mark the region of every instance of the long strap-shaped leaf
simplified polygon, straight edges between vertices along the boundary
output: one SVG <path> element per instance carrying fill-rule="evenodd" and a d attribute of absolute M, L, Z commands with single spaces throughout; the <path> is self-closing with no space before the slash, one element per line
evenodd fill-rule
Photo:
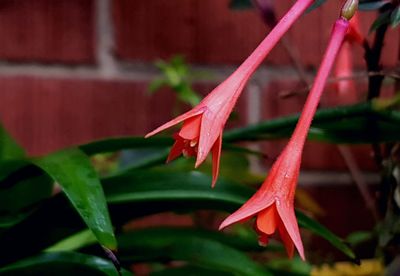
<path fill-rule="evenodd" d="M 116 250 L 117 245 L 108 211 L 104 193 L 97 174 L 93 168 L 88 157 L 79 149 L 73 148 L 60 151 L 38 158 L 26 158 L 24 150 L 0 124 L 0 180 L 8 176 L 13 172 L 21 168 L 28 168 L 32 165 L 39 167 L 59 184 L 85 222 L 95 235 L 100 243 L 106 248 L 110 250 Z"/>
<path fill-rule="evenodd" d="M 251 188 L 220 179 L 215 189 L 210 189 L 209 184 L 210 177 L 198 172 L 187 172 L 183 173 L 140 171 L 132 173 L 114 177 L 103 180 L 103 185 L 110 210 L 115 225 L 122 225 L 133 218 L 165 211 L 183 211 L 190 212 L 191 210 L 204 209 L 222 210 L 230 212 L 241 206 L 255 191 Z M 26 253 L 33 253 L 43 249 L 84 228 L 83 224 L 77 218 L 72 209 L 66 208 L 66 202 L 63 197 L 59 196 L 52 199 L 37 212 L 21 223 L 10 229 L 6 235 L 0 235 L 0 243 L 3 249 L 0 253 L 0 264 L 11 258 L 17 258 Z M 342 240 L 316 221 L 310 223 L 309 218 L 298 214 L 299 224 L 326 239 L 333 245 L 350 257 L 354 258 L 352 251 Z M 20 250 L 16 251 L 16 248 L 24 246 L 30 244 L 25 252 Z M 35 238 L 39 233 L 43 234 L 39 237 Z"/>
<path fill-rule="evenodd" d="M 254 193 L 253 189 L 246 186 L 239 185 L 228 181 L 220 180 L 215 189 L 209 189 L 206 184 L 209 177 L 198 172 L 181 173 L 159 172 L 155 173 L 143 171 L 110 178 L 103 181 L 108 202 L 118 205 L 125 203 L 134 204 L 132 203 L 148 202 L 149 207 L 158 208 L 167 207 L 168 202 L 175 206 L 179 206 L 179 201 L 188 202 L 186 208 L 198 206 L 203 204 L 204 208 L 212 206 L 218 209 L 230 211 L 239 207 Z M 355 255 L 349 247 L 337 236 L 328 229 L 299 211 L 296 214 L 300 226 L 308 229 L 327 240 L 334 246 L 349 257 L 355 260 Z M 159 206 L 156 202 L 165 202 L 163 206 Z"/>
<path fill-rule="evenodd" d="M 80 149 L 72 148 L 53 153 L 39 158 L 19 158 L 7 160 L 0 162 L 0 169 L 1 187 L 11 196 L 13 190 L 8 187 L 9 183 L 13 189 L 15 184 L 17 182 L 19 187 L 23 183 L 35 178 L 48 175 L 61 186 L 70 201 L 85 223 L 94 234 L 109 256 L 117 265 L 118 263 L 112 251 L 116 250 L 117 244 L 110 218 L 103 190 L 97 174 L 92 166 L 88 157 Z M 59 230 L 52 232 L 42 228 L 39 232 L 31 231 L 30 227 L 25 228 L 23 225 L 28 222 L 23 221 L 14 227 L 22 226 L 25 232 L 29 229 L 30 233 L 34 234 L 29 242 L 32 246 L 25 248 L 16 246 L 12 246 L 0 259 L 0 264 L 8 263 L 22 257 L 28 256 L 33 253 L 37 252 L 35 244 L 40 244 L 45 238 L 40 235 L 52 235 L 52 238 L 56 239 L 63 236 Z M 57 208 L 50 210 L 51 215 L 44 219 L 44 223 L 52 223 L 51 218 L 54 213 L 55 217 L 62 214 L 62 208 L 68 208 L 68 203 L 64 201 L 64 206 L 58 206 Z M 69 226 L 69 217 L 61 217 L 62 220 L 66 219 L 64 228 L 68 231 L 76 231 L 76 228 Z M 8 240 L 7 236 L 12 236 L 13 231 L 13 227 L 3 231 L 1 238 Z M 3 227 L 7 228 L 19 222 L 16 220 L 14 221 L 6 221 Z M 49 197 L 49 193 L 42 193 L 32 198 L 37 202 L 37 198 L 43 199 L 43 195 Z M 30 212 L 24 212 L 22 219 Z M 43 243 L 42 246 L 49 246 L 50 244 Z M 31 216 L 36 217 L 36 211 Z M 11 237 L 9 242 L 14 243 Z"/>
<path fill-rule="evenodd" d="M 91 164 L 89 159 L 81 150 L 72 148 L 72 149 L 63 150 L 43 157 L 30 159 L 32 163 L 39 167 L 56 181 L 60 185 L 74 207 L 79 213 L 87 225 L 93 232 L 100 243 L 105 247 L 111 250 L 117 250 L 117 245 L 107 207 L 105 196 L 97 174 Z"/>
<path fill-rule="evenodd" d="M 155 237 L 154 241 L 147 239 L 145 234 L 142 239 L 138 239 L 133 236 L 130 240 L 131 245 L 124 254 L 127 261 L 138 260 L 142 257 L 147 261 L 154 261 L 162 259 L 182 260 L 193 264 L 212 269 L 218 269 L 224 271 L 233 272 L 237 275 L 260 276 L 272 275 L 268 271 L 252 260 L 244 253 L 223 243 L 214 240 L 196 236 L 163 235 Z M 146 254 L 137 254 L 140 252 Z"/>
<path fill-rule="evenodd" d="M 68 276 L 72 275 L 77 276 L 105 276 L 103 275 L 112 276 L 117 276 L 118 274 L 112 263 L 98 257 L 72 252 L 62 252 L 58 253 L 46 253 L 27 259 L 22 260 L 0 269 L 0 275 L 39 275 L 43 276 L 48 275 Z M 132 274 L 127 271 L 122 270 L 120 275 L 127 276 Z"/>
<path fill-rule="evenodd" d="M 372 102 L 367 102 L 350 106 L 343 106 L 318 110 L 315 115 L 309 135 L 309 139 L 333 143 L 340 143 L 369 144 L 375 142 L 383 142 L 398 141 L 400 138 L 400 132 L 397 127 L 400 122 L 400 112 L 392 110 L 383 110 L 377 109 Z M 264 121 L 256 124 L 230 130 L 224 133 L 224 142 L 232 143 L 247 140 L 271 140 L 290 136 L 298 120 L 299 114 Z M 96 141 L 86 144 L 80 145 L 80 147 L 86 154 L 90 155 L 98 153 L 116 151 L 124 149 L 150 147 L 154 148 L 161 147 L 166 147 L 172 145 L 173 141 L 171 137 L 154 137 L 146 139 L 142 137 L 119 137 Z M 379 130 L 378 132 L 371 130 L 371 121 L 375 124 Z"/>

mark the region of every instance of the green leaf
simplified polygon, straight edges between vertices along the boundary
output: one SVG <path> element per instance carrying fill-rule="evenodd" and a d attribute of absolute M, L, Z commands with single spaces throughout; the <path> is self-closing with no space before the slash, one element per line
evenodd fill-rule
<path fill-rule="evenodd" d="M 39 174 L 32 177 L 17 179 L 15 183 L 10 187 L 0 189 L 0 228 L 8 228 L 20 222 L 35 210 L 43 200 L 48 198 L 52 195 L 53 181 L 48 176 L 41 174 L 38 168 Z"/>
<path fill-rule="evenodd" d="M 182 56 L 177 55 L 171 58 L 169 62 L 161 60 L 156 63 L 156 66 L 162 71 L 163 75 L 162 77 L 157 79 L 151 83 L 150 87 L 150 91 L 154 92 L 154 91 L 162 86 L 166 86 L 171 88 L 178 95 L 178 99 L 185 103 L 189 104 L 193 106 L 197 105 L 201 99 L 199 95 L 191 88 L 190 77 L 189 79 L 191 73 L 187 64 Z"/>
<path fill-rule="evenodd" d="M 23 148 L 17 143 L 5 129 L 0 125 L 0 142 L 1 140 L 0 147 L 0 162 L 5 160 L 16 159 L 22 158 L 25 157 L 25 152 Z"/>
<path fill-rule="evenodd" d="M 214 269 L 214 270 L 192 265 L 186 265 L 186 266 L 174 268 L 167 268 L 162 270 L 156 271 L 150 274 L 152 276 L 189 276 L 187 275 L 194 276 L 200 276 L 204 275 L 211 276 L 234 276 L 235 274 Z"/>
<path fill-rule="evenodd" d="M 173 172 L 158 170 L 150 170 L 142 171 L 138 170 L 127 174 L 110 177 L 103 179 L 103 186 L 112 216 L 115 225 L 123 225 L 134 218 L 166 211 L 187 212 L 200 209 L 220 210 L 231 212 L 237 209 L 255 192 L 252 188 L 234 183 L 221 178 L 214 189 L 210 189 L 211 177 L 198 172 Z M 24 222 L 13 227 L 5 234 L 0 236 L 0 243 L 3 249 L 0 253 L 0 264 L 25 254 L 31 254 L 47 247 L 59 241 L 80 230 L 85 228 L 71 208 L 68 207 L 63 197 L 59 195 L 48 202 Z M 304 216 L 299 215 L 298 219 L 301 226 L 309 228 L 315 233 L 327 238 L 335 246 L 344 250 L 348 255 L 353 256 L 348 252 L 349 248 L 344 244 L 338 245 L 342 240 L 317 223 Z M 27 248 L 23 251 L 17 249 L 25 247 Z M 26 229 L 31 229 L 27 233 Z"/>
<path fill-rule="evenodd" d="M 156 173 L 138 173 L 134 175 L 126 175 L 105 180 L 104 186 L 107 198 L 112 203 L 119 203 L 137 201 L 143 201 L 150 202 L 160 200 L 165 201 L 169 200 L 174 201 L 189 201 L 193 203 L 201 199 L 206 200 L 210 204 L 213 201 L 217 201 L 212 205 L 217 208 L 223 203 L 224 209 L 229 210 L 233 207 L 239 208 L 253 193 L 253 190 L 245 186 L 238 185 L 220 180 L 217 184 L 215 189 L 211 190 L 207 188 L 209 178 L 197 172 L 185 173 L 166 173 L 158 172 Z M 300 212 L 297 212 L 299 224 L 326 239 L 334 246 L 350 257 L 355 258 L 354 253 L 344 242 L 325 227 Z M 116 183 L 125 183 L 119 185 Z M 132 186 L 130 183 L 136 183 Z"/>
<path fill-rule="evenodd" d="M 328 229 L 303 213 L 297 210 L 296 211 L 296 216 L 298 220 L 298 222 L 300 226 L 309 230 L 328 241 L 329 242 L 335 247 L 341 251 L 349 257 L 353 259 L 357 259 L 354 253 L 350 247 L 345 243 L 343 239 L 340 238 L 333 233 Z"/>
<path fill-rule="evenodd" d="M 400 112 L 392 110 L 380 110 L 369 102 L 350 106 L 345 106 L 318 110 L 314 118 L 309 134 L 309 139 L 314 140 L 333 143 L 370 143 L 391 142 L 400 140 L 400 129 L 397 127 L 400 122 Z M 290 137 L 298 121 L 299 115 L 294 115 L 266 121 L 257 124 L 235 129 L 225 132 L 224 137 L 224 142 L 231 142 L 279 139 Z"/>
<path fill-rule="evenodd" d="M 152 258 L 156 254 L 164 254 L 161 252 L 154 252 L 153 247 L 162 246 L 176 241 L 177 237 L 181 238 L 190 239 L 194 237 L 216 241 L 231 247 L 244 251 L 251 251 L 255 252 L 260 251 L 265 251 L 265 247 L 260 247 L 257 242 L 257 238 L 256 233 L 250 236 L 246 236 L 234 234 L 226 234 L 220 231 L 212 231 L 208 230 L 184 227 L 156 227 L 152 228 L 147 228 L 133 231 L 117 236 L 118 241 L 121 245 L 119 248 L 122 259 L 124 254 L 131 255 L 136 255 L 132 253 L 138 249 L 132 249 L 135 247 L 140 246 L 140 250 L 141 254 L 138 256 L 131 256 L 135 259 L 146 258 L 147 253 Z M 278 245 L 272 245 L 274 251 L 282 251 L 283 247 Z"/>
<path fill-rule="evenodd" d="M 353 246 L 355 246 L 371 240 L 374 238 L 374 233 L 369 231 L 358 231 L 352 233 L 347 236 L 346 241 L 352 245 Z"/>
<path fill-rule="evenodd" d="M 103 181 L 103 186 L 108 202 L 118 204 L 129 202 L 145 202 L 149 204 L 154 201 L 166 201 L 179 202 L 177 201 L 192 202 L 191 206 L 195 206 L 196 201 L 203 203 L 220 204 L 225 207 L 230 206 L 232 210 L 243 203 L 251 194 L 253 191 L 247 187 L 220 179 L 215 189 L 211 189 L 211 178 L 205 174 L 195 171 L 184 173 L 158 170 L 156 171 L 137 171 L 127 174 L 106 178 Z"/>
<path fill-rule="evenodd" d="M 371 33 L 375 31 L 382 26 L 385 25 L 389 24 L 391 21 L 391 10 L 388 10 L 388 11 L 381 13 L 378 17 L 373 23 L 370 28 L 369 32 Z"/>
<path fill-rule="evenodd" d="M 254 189 L 220 179 L 215 188 L 211 190 L 208 185 L 210 178 L 198 172 L 182 173 L 161 172 L 156 173 L 146 172 L 132 174 L 109 178 L 104 180 L 104 187 L 107 199 L 111 203 L 118 204 L 130 202 L 145 202 L 149 205 L 153 202 L 159 201 L 164 202 L 168 201 L 176 203 L 183 202 L 191 202 L 186 207 L 196 208 L 198 205 L 204 208 L 211 207 L 215 209 L 230 211 L 237 209 L 254 193 Z M 298 211 L 297 213 L 299 225 L 310 230 L 314 233 L 324 238 L 341 251 L 351 258 L 356 258 L 351 249 L 338 237 L 325 227 Z"/>
<path fill-rule="evenodd" d="M 64 252 L 60 253 L 46 253 L 27 259 L 22 260 L 0 269 L 0 275 L 9 276 L 51 276 L 55 275 L 64 276 L 76 275 L 93 276 L 102 276 L 106 275 L 111 276 L 118 276 L 118 273 L 112 263 L 101 258 L 72 252 Z M 125 270 L 122 271 L 122 276 L 133 275 Z"/>
<path fill-rule="evenodd" d="M 368 11 L 373 11 L 378 10 L 384 6 L 385 5 L 391 2 L 389 1 L 378 0 L 374 1 L 360 1 L 359 6 L 359 10 Z"/>
<path fill-rule="evenodd" d="M 201 98 L 189 85 L 183 84 L 184 85 L 180 85 L 174 89 L 178 92 L 178 96 L 181 101 L 185 103 L 187 103 L 193 107 L 200 103 L 201 99 Z"/>
<path fill-rule="evenodd" d="M 319 7 L 323 5 L 327 0 L 315 0 L 311 6 L 307 9 L 306 13 L 308 13 Z"/>
<path fill-rule="evenodd" d="M 312 268 L 312 266 L 308 263 L 302 260 L 298 257 L 294 257 L 293 259 L 274 259 L 269 261 L 267 265 L 267 266 L 271 271 L 275 272 L 274 275 L 297 276 L 306 276 L 310 275 Z"/>
<path fill-rule="evenodd" d="M 162 88 L 162 87 L 167 85 L 168 83 L 167 84 L 166 80 L 162 79 L 154 79 L 149 85 L 149 92 L 152 93 L 153 93 Z"/>
<path fill-rule="evenodd" d="M 400 6 L 399 6 L 392 12 L 391 17 L 391 25 L 393 28 L 397 27 L 400 23 Z"/>
<path fill-rule="evenodd" d="M 88 155 L 92 155 L 100 153 L 104 153 L 118 151 L 123 149 L 146 148 L 157 148 L 168 147 L 172 145 L 174 140 L 170 137 L 162 137 L 158 136 L 145 139 L 147 138 L 141 137 L 118 137 L 101 140 L 92 142 L 79 146 L 82 151 Z"/>
<path fill-rule="evenodd" d="M 250 0 L 231 0 L 229 6 L 232 9 L 245 9 L 252 8 L 252 4 L 251 4 Z"/>
<path fill-rule="evenodd" d="M 145 229 L 127 234 L 120 237 L 118 241 L 121 245 L 119 252 L 122 262 L 130 263 L 133 262 L 144 262 L 163 260 L 179 260 L 189 262 L 190 264 L 212 269 L 235 273 L 237 275 L 270 275 L 268 272 L 242 252 L 230 246 L 215 239 L 216 236 L 220 238 L 222 234 L 188 229 L 166 229 Z M 224 241 L 229 242 L 228 237 Z"/>
<path fill-rule="evenodd" d="M 93 233 L 89 230 L 84 230 L 65 239 L 57 243 L 46 249 L 45 248 L 45 252 L 51 253 L 52 252 L 69 251 L 73 251 L 83 247 L 86 246 L 93 244 L 97 242 L 96 238 Z"/>
<path fill-rule="evenodd" d="M 109 216 L 105 197 L 98 177 L 90 162 L 89 158 L 81 151 L 77 149 L 67 149 L 43 157 L 31 159 L 32 163 L 38 166 L 56 181 L 58 182 L 74 207 L 79 213 L 88 226 L 93 232 L 98 240 L 103 246 L 112 250 L 116 249 L 117 245 L 112 226 Z"/>

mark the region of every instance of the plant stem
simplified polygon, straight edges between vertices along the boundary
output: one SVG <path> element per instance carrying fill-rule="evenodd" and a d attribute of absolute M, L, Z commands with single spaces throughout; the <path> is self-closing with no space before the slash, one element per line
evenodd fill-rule
<path fill-rule="evenodd" d="M 383 24 L 377 29 L 372 47 L 369 47 L 368 43 L 364 43 L 365 53 L 365 58 L 368 72 L 376 72 L 382 69 L 380 62 L 385 37 L 388 27 L 388 23 Z M 368 100 L 379 97 L 384 76 L 377 76 L 369 76 L 368 89 Z M 379 144 L 372 144 L 372 149 L 374 153 L 374 157 L 375 161 L 379 168 L 382 168 L 383 156 Z M 394 8 L 390 5 L 386 5 L 379 11 L 381 15 L 388 10 Z M 371 129 L 377 129 L 377 125 L 371 122 Z"/>
<path fill-rule="evenodd" d="M 380 63 L 381 56 L 384 43 L 385 36 L 388 28 L 388 24 L 382 24 L 376 31 L 374 42 L 371 48 L 367 43 L 364 44 L 365 52 L 365 58 L 368 72 L 377 72 L 381 71 L 382 67 Z M 368 100 L 378 97 L 380 94 L 381 87 L 384 76 L 378 75 L 369 75 L 368 94 Z M 380 11 L 381 14 L 387 11 L 389 6 L 391 8 L 389 5 L 385 5 Z"/>

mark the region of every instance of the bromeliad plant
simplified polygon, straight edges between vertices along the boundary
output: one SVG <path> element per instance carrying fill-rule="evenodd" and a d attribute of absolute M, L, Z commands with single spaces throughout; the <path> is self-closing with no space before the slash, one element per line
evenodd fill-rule
<path fill-rule="evenodd" d="M 131 275 L 130 268 L 140 275 L 269 275 L 310 274 L 312 267 L 306 262 L 307 242 L 304 248 L 298 226 L 324 238 L 354 262 L 358 259 L 348 243 L 294 207 L 295 194 L 304 144 L 307 138 L 336 144 L 345 143 L 372 144 L 376 159 L 383 172 L 380 196 L 376 205 L 379 209 L 377 230 L 367 235 L 376 245 L 392 271 L 397 271 L 396 263 L 399 233 L 396 226 L 400 220 L 398 199 L 399 171 L 400 112 L 396 110 L 399 97 L 389 100 L 379 99 L 383 79 L 387 76 L 380 63 L 383 40 L 389 25 L 396 26 L 400 20 L 399 1 L 345 1 L 338 20 L 334 23 L 331 38 L 301 114 L 262 122 L 255 125 L 223 131 L 230 115 L 248 80 L 280 39 L 306 10 L 316 9 L 326 1 L 297 0 L 285 15 L 277 22 L 272 1 L 255 0 L 254 4 L 268 25 L 277 24 L 256 49 L 233 74 L 213 90 L 200 103 L 186 80 L 180 79 L 180 83 L 163 81 L 161 85 L 168 85 L 189 97 L 179 97 L 194 105 L 192 109 L 149 133 L 148 137 L 180 123 L 183 127 L 172 137 L 153 137 L 146 139 L 139 137 L 114 138 L 82 145 L 39 157 L 27 157 L 23 150 L 2 128 L 0 132 L 1 149 L 0 154 L 0 275 L 53 275 L 55 270 L 61 275 Z M 318 109 L 320 99 L 336 60 L 335 82 L 339 96 L 351 98 L 353 91 L 350 42 L 364 47 L 369 81 L 368 101 L 353 105 Z M 269 171 L 267 178 L 258 190 L 237 181 L 258 182 L 258 178 L 248 170 L 247 156 L 260 154 L 233 144 L 244 141 L 259 141 L 290 137 L 289 142 Z M 166 212 L 190 220 L 187 227 L 156 227 L 136 228 L 136 220 Z M 351 19 L 358 9 L 377 10 L 380 14 L 370 30 L 376 33 L 372 46 Z M 129 149 L 139 151 L 145 148 L 153 152 L 136 159 L 127 167 L 115 169 L 115 155 L 109 159 L 97 155 Z M 227 231 L 217 231 L 219 218 L 214 219 L 215 212 L 197 212 L 205 209 L 217 211 L 233 212 L 220 225 L 220 229 L 256 217 L 253 231 L 245 225 L 238 224 Z M 171 161 L 180 155 L 196 157 L 195 168 L 204 163 L 208 165 L 207 156 L 212 152 L 211 177 L 208 176 L 208 167 L 201 171 L 193 171 L 190 161 L 180 158 L 165 167 L 164 160 Z M 179 66 L 170 67 L 164 62 L 160 68 L 166 73 L 182 73 L 182 61 Z M 278 243 L 270 242 L 275 232 L 279 234 L 290 260 L 282 261 L 284 248 Z M 91 162 L 100 164 L 103 176 L 99 177 Z M 236 0 L 232 4 L 250 5 L 250 1 Z M 301 258 L 293 258 L 295 247 Z M 385 143 L 385 150 L 380 146 Z"/>

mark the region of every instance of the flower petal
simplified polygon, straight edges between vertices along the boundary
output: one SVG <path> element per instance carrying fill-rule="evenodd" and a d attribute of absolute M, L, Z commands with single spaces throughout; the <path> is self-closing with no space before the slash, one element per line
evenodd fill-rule
<path fill-rule="evenodd" d="M 280 222 L 280 219 L 278 214 L 276 208 L 275 204 L 272 204 L 271 206 L 262 211 L 257 215 L 256 224 L 257 229 L 261 232 L 265 234 L 272 235 L 276 230 Z"/>
<path fill-rule="evenodd" d="M 168 163 L 173 160 L 180 156 L 182 153 L 183 148 L 184 150 L 184 140 L 177 135 L 175 137 L 175 142 L 172 147 L 168 156 L 166 163 Z"/>
<path fill-rule="evenodd" d="M 272 198 L 270 193 L 266 193 L 260 188 L 249 200 L 236 211 L 225 219 L 221 224 L 219 228 L 220 230 L 230 225 L 244 220 L 248 218 L 267 208 L 274 203 L 274 199 Z"/>
<path fill-rule="evenodd" d="M 219 136 L 221 135 L 221 130 L 224 128 L 217 116 L 213 112 L 208 109 L 203 113 L 201 125 L 199 141 L 198 152 L 197 158 L 195 166 L 196 168 L 206 159 L 209 152 Z"/>
<path fill-rule="evenodd" d="M 220 158 L 222 146 L 222 132 L 214 144 L 212 148 L 212 187 L 216 187 L 215 186 L 218 176 L 219 172 Z"/>
<path fill-rule="evenodd" d="M 294 252 L 294 244 L 292 240 L 284 226 L 282 222 L 283 221 L 280 221 L 280 225 L 278 226 L 278 230 L 281 238 L 285 246 L 289 258 L 293 258 Z"/>
<path fill-rule="evenodd" d="M 302 259 L 305 260 L 304 250 L 301 238 L 299 231 L 297 220 L 294 212 L 294 208 L 292 204 L 287 204 L 286 202 L 282 202 L 278 205 L 277 203 L 277 210 L 282 220 L 282 222 L 287 232 L 297 249 Z"/>
<path fill-rule="evenodd" d="M 166 129 L 183 121 L 192 117 L 200 114 L 203 113 L 206 108 L 207 107 L 201 106 L 203 107 L 197 108 L 191 109 L 191 110 L 179 116 L 172 120 L 157 128 L 151 132 L 146 135 L 145 138 L 147 138 L 156 134 Z"/>
<path fill-rule="evenodd" d="M 200 115 L 196 115 L 185 120 L 179 134 L 183 139 L 192 140 L 193 140 L 199 137 L 201 122 L 202 116 Z"/>

